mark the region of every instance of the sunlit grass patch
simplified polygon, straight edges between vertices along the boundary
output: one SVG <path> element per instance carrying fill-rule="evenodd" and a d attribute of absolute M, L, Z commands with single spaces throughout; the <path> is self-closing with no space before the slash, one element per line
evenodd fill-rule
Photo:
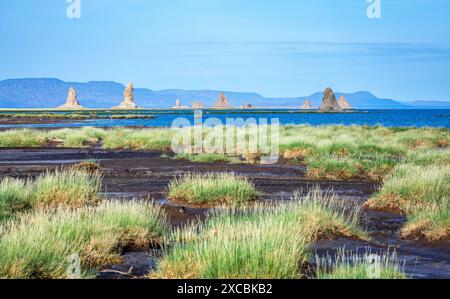
<path fill-rule="evenodd" d="M 430 150 L 429 148 L 424 150 L 412 151 L 407 155 L 405 159 L 405 163 L 417 165 L 421 166 L 438 165 L 450 165 L 450 150 L 438 149 Z"/>
<path fill-rule="evenodd" d="M 25 211 L 30 208 L 65 206 L 74 208 L 83 206 L 96 204 L 100 199 L 99 194 L 101 183 L 101 176 L 95 172 L 91 173 L 77 170 L 67 169 L 54 172 L 43 173 L 34 180 L 28 179 L 16 179 L 6 177 L 0 181 L 0 221 L 12 218 L 16 213 Z"/>
<path fill-rule="evenodd" d="M 44 133 L 37 130 L 29 129 L 19 129 L 17 130 L 9 130 L 0 132 L 0 147 L 4 148 L 13 147 L 39 147 L 43 146 L 47 144 L 47 139 Z"/>
<path fill-rule="evenodd" d="M 367 159 L 367 157 L 353 158 L 346 157 L 342 158 L 333 156 L 324 155 L 322 156 L 312 156 L 306 159 L 307 169 L 308 167 L 307 176 L 309 179 L 320 180 L 361 180 L 380 181 L 394 169 L 396 162 L 392 160 L 383 158 L 377 159 Z"/>
<path fill-rule="evenodd" d="M 266 278 L 300 278 L 302 274 L 302 268 L 309 258 L 311 243 L 320 238 L 343 236 L 348 237 L 365 237 L 365 233 L 359 230 L 356 226 L 358 212 L 347 210 L 333 198 L 327 197 L 315 190 L 303 199 L 297 195 L 292 202 L 275 206 L 261 204 L 241 209 L 219 208 L 213 212 L 204 224 L 191 225 L 185 228 L 174 231 L 171 237 L 172 245 L 168 247 L 164 256 L 159 262 L 157 271 L 150 276 L 156 278 L 208 278 L 212 279 L 241 278 L 251 279 Z"/>
<path fill-rule="evenodd" d="M 398 262 L 396 254 L 391 255 L 388 253 L 381 255 L 377 255 L 367 252 L 362 255 L 346 253 L 343 251 L 333 258 L 331 256 L 323 257 L 316 256 L 316 277 L 319 279 L 405 279 L 407 278 L 400 263 Z"/>
<path fill-rule="evenodd" d="M 419 166 L 411 164 L 398 165 L 394 173 L 386 178 L 382 187 L 375 197 L 369 200 L 365 205 L 366 208 L 402 213 L 408 215 L 408 221 L 402 232 L 402 236 L 406 238 L 412 237 L 425 238 L 430 241 L 439 241 L 450 238 L 450 166 L 447 164 L 441 165 Z"/>
<path fill-rule="evenodd" d="M 122 249 L 128 246 L 148 246 L 159 241 L 166 228 L 166 223 L 159 207 L 143 203 L 135 202 L 120 203 L 116 202 L 106 202 L 97 207 L 87 207 L 75 210 L 71 209 L 39 210 L 23 216 L 18 220 L 6 223 L 1 226 L 0 245 L 0 278 L 66 278 L 74 269 L 76 275 L 77 264 L 73 265 L 69 258 L 72 254 L 80 258 L 80 278 L 93 277 L 100 266 L 119 262 Z"/>
<path fill-rule="evenodd" d="M 319 158 L 315 157 L 307 160 L 308 169 L 307 176 L 308 178 L 318 180 L 350 180 L 359 178 L 361 173 L 361 166 L 358 162 L 348 158 L 338 159 L 327 157 Z"/>
<path fill-rule="evenodd" d="M 86 127 L 78 129 L 63 129 L 48 131 L 46 134 L 48 138 L 52 139 L 54 138 L 62 141 L 63 146 L 68 147 L 72 147 L 76 148 L 85 147 L 90 144 L 96 143 L 100 140 L 107 134 L 106 131 L 107 130 L 90 127 Z"/>
<path fill-rule="evenodd" d="M 120 149 L 143 150 L 159 150 L 167 152 L 171 150 L 173 133 L 171 129 L 158 129 L 154 128 L 150 129 L 142 129 L 138 130 L 134 129 L 116 128 L 108 131 L 103 141 L 103 147 L 107 149 Z"/>
<path fill-rule="evenodd" d="M 214 204 L 227 203 L 240 205 L 258 198 L 260 194 L 249 180 L 232 173 L 224 173 L 214 174 L 216 173 L 200 174 L 191 173 L 174 180 L 169 184 L 167 191 L 167 195 L 169 199 L 184 201 L 195 204 Z"/>
<path fill-rule="evenodd" d="M 374 198 L 369 201 L 366 205 L 368 207 L 381 210 L 387 210 L 409 214 L 422 210 L 442 206 L 443 202 L 447 202 L 450 195 L 450 165 L 439 166 L 435 165 L 429 166 L 419 166 L 407 164 L 403 164 L 396 167 L 395 171 L 385 179 L 381 189 Z"/>
<path fill-rule="evenodd" d="M 15 213 L 25 210 L 32 206 L 31 191 L 27 181 L 18 179 L 10 178 L 6 177 L 0 181 L 0 222 L 13 217 Z"/>
<path fill-rule="evenodd" d="M 450 237 L 450 203 L 448 199 L 441 207 L 437 207 L 433 209 L 427 209 L 416 212 L 409 216 L 406 226 L 401 231 L 402 238 L 424 238 L 432 242 L 437 242 L 449 239 Z"/>
<path fill-rule="evenodd" d="M 48 172 L 39 176 L 34 183 L 32 196 L 34 206 L 50 206 L 65 205 L 73 207 L 80 207 L 84 205 L 94 204 L 98 202 L 101 185 L 101 176 L 95 173 L 91 173 L 84 171 L 60 170 L 54 172 Z"/>

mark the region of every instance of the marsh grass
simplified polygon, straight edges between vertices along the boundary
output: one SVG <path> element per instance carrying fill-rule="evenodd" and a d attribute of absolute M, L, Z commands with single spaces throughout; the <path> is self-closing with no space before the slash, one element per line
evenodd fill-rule
<path fill-rule="evenodd" d="M 10 178 L 6 177 L 0 181 L 0 222 L 9 219 L 13 217 L 16 212 L 26 210 L 32 205 L 30 193 L 30 188 L 28 188 L 26 181 L 18 179 Z"/>
<path fill-rule="evenodd" d="M 131 201 L 133 202 L 105 202 L 97 207 L 85 207 L 78 209 L 59 208 L 55 209 L 42 209 L 23 215 L 17 220 L 7 222 L 1 226 L 0 245 L 0 278 L 67 278 L 68 270 L 71 266 L 68 256 L 75 255 L 80 258 L 80 278 L 87 278 L 94 277 L 97 270 L 103 265 L 120 262 L 120 253 L 127 246 L 143 246 L 147 247 L 159 241 L 166 228 L 165 218 L 158 207 L 146 203 Z"/>
<path fill-rule="evenodd" d="M 351 253 L 347 253 L 343 250 L 339 250 L 341 251 L 333 258 L 329 255 L 325 257 L 320 257 L 316 255 L 316 278 L 319 279 L 406 279 L 407 277 L 404 273 L 403 267 L 399 261 L 395 253 L 391 254 L 389 252 L 377 257 L 380 259 L 375 263 L 369 250 L 362 255 Z"/>
<path fill-rule="evenodd" d="M 408 221 L 404 228 L 402 228 L 401 232 L 402 238 L 415 238 L 420 239 L 424 238 L 431 242 L 439 242 L 450 238 L 450 202 L 448 197 L 445 202 L 439 207 L 425 209 L 415 212 L 408 216 Z"/>
<path fill-rule="evenodd" d="M 183 201 L 194 204 L 210 204 L 214 205 L 224 203 L 241 205 L 258 198 L 260 194 L 253 185 L 247 178 L 239 176 L 233 173 L 214 173 L 200 174 L 190 173 L 178 178 L 174 179 L 169 185 L 167 189 L 167 195 L 169 199 Z"/>
<path fill-rule="evenodd" d="M 106 134 L 106 130 L 90 127 L 86 127 L 79 129 L 62 129 L 49 131 L 45 133 L 49 140 L 54 138 L 63 140 L 63 146 L 66 147 L 80 148 L 88 146 L 90 144 L 94 144 L 100 141 Z"/>
<path fill-rule="evenodd" d="M 7 177 L 1 180 L 0 185 L 0 221 L 13 218 L 16 213 L 23 212 L 30 208 L 65 206 L 75 208 L 87 205 L 94 205 L 100 200 L 99 193 L 101 185 L 101 177 L 97 172 L 89 173 L 85 171 L 66 169 L 41 174 L 35 180 L 27 179 L 16 179 Z"/>
<path fill-rule="evenodd" d="M 307 177 L 312 180 L 367 180 L 381 182 L 385 185 L 377 196 L 369 201 L 366 207 L 393 211 L 407 214 L 410 219 L 421 219 L 420 224 L 413 227 L 424 227 L 423 223 L 432 223 L 433 228 L 437 222 L 439 227 L 446 227 L 446 221 L 437 221 L 432 219 L 443 219 L 443 215 L 448 215 L 448 204 L 443 206 L 442 193 L 448 192 L 448 184 L 443 183 L 443 178 L 448 179 L 448 167 L 450 163 L 450 135 L 448 129 L 426 128 L 395 128 L 360 126 L 302 126 L 287 125 L 280 127 L 280 151 L 284 162 L 307 166 Z M 70 147 L 85 147 L 91 144 L 100 144 L 107 149 L 156 150 L 167 153 L 171 151 L 172 139 L 175 135 L 175 131 L 167 128 L 143 129 L 132 129 L 116 128 L 107 130 L 90 128 L 42 131 L 25 129 L 0 132 L 0 147 L 37 147 L 48 146 L 53 139 L 63 140 L 56 145 Z M 187 159 L 193 162 L 205 163 L 224 162 L 232 163 L 246 157 L 242 153 L 234 152 L 229 157 L 222 154 L 224 145 L 219 145 L 217 150 L 197 155 L 193 154 L 176 155 L 175 157 Z M 245 140 L 249 140 L 252 134 L 244 128 L 236 128 L 236 135 L 245 135 Z M 251 156 L 248 162 L 258 162 L 257 155 L 263 154 L 258 152 L 255 157 Z M 206 129 L 202 136 L 207 136 L 211 131 Z M 188 128 L 180 133 L 187 133 L 193 128 Z M 429 221 L 425 221 L 424 217 L 431 217 Z M 408 231 L 413 231 L 410 226 Z"/>
<path fill-rule="evenodd" d="M 116 128 L 108 131 L 103 141 L 103 147 L 107 149 L 121 149 L 144 150 L 158 150 L 166 152 L 170 151 L 172 143 L 173 131 L 170 129 L 143 129 L 139 130 L 120 128 Z"/>
<path fill-rule="evenodd" d="M 292 202 L 275 206 L 264 204 L 258 204 L 240 209 L 222 207 L 214 210 L 203 224 L 193 224 L 181 229 L 174 230 L 168 242 L 172 245 L 167 248 L 164 257 L 159 261 L 157 271 L 151 274 L 151 278 L 208 278 L 212 279 L 243 278 L 249 279 L 272 278 L 300 278 L 302 274 L 302 268 L 309 259 L 311 243 L 319 238 L 341 236 L 359 238 L 363 238 L 367 235 L 356 227 L 358 211 L 345 208 L 333 197 L 328 197 L 317 190 L 302 198 L 297 194 Z"/>
<path fill-rule="evenodd" d="M 435 165 L 427 166 L 419 166 L 407 164 L 402 164 L 397 166 L 393 174 L 386 178 L 382 187 L 375 197 L 366 204 L 368 207 L 399 212 L 406 214 L 410 214 L 420 210 L 442 206 L 446 201 L 448 204 L 448 199 L 450 195 L 450 165 L 439 166 Z"/>
<path fill-rule="evenodd" d="M 386 178 L 380 191 L 364 205 L 368 208 L 401 213 L 408 215 L 408 221 L 402 232 L 402 237 L 424 237 L 430 241 L 438 241 L 450 238 L 450 166 L 446 164 L 442 165 L 437 165 L 421 166 L 410 164 L 401 164 L 395 169 L 394 173 Z"/>
<path fill-rule="evenodd" d="M 431 161 L 434 157 L 426 157 L 427 153 L 440 151 L 443 160 L 448 153 L 449 135 L 447 129 L 409 128 L 393 128 L 358 126 L 320 126 L 316 127 L 304 126 L 283 126 L 280 130 L 280 149 L 285 160 L 308 165 L 308 178 L 319 180 L 349 180 L 362 179 L 376 181 L 380 181 L 392 172 L 393 168 L 405 158 L 413 160 Z"/>
<path fill-rule="evenodd" d="M 80 171 L 68 170 L 58 170 L 55 172 L 48 172 L 39 176 L 32 186 L 32 198 L 34 206 L 53 206 L 64 205 L 74 207 L 80 207 L 86 205 L 96 204 L 100 199 L 99 195 L 102 177 L 96 173 L 90 173 L 84 170 Z"/>
<path fill-rule="evenodd" d="M 5 148 L 11 148 L 16 147 L 20 148 L 27 147 L 41 147 L 47 145 L 48 141 L 44 133 L 37 130 L 29 129 L 18 129 L 16 130 L 9 130 L 0 132 L 0 147 Z"/>

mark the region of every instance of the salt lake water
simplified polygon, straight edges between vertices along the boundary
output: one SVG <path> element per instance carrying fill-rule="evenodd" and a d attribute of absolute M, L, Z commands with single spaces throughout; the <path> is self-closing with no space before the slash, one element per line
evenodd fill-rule
<path fill-rule="evenodd" d="M 272 118 L 279 119 L 280 124 L 307 124 L 315 126 L 320 125 L 362 125 L 373 126 L 380 125 L 390 127 L 435 127 L 450 128 L 450 109 L 430 110 L 416 110 L 412 109 L 404 110 L 371 110 L 357 111 L 345 113 L 332 113 L 328 114 L 300 112 L 292 109 L 263 109 L 241 110 L 208 110 L 206 109 L 202 111 L 202 117 L 203 121 L 209 118 L 216 118 L 225 123 L 227 118 L 242 118 L 246 120 L 254 117 L 257 121 L 262 118 L 267 119 L 270 125 Z M 194 117 L 194 110 L 142 110 L 122 112 L 102 110 L 95 111 L 96 115 L 104 117 L 113 114 L 152 115 L 156 117 L 152 119 L 139 118 L 129 119 L 105 119 L 95 118 L 84 120 L 62 121 L 50 124 L 28 124 L 0 125 L 0 128 L 19 128 L 23 127 L 34 128 L 73 127 L 93 126 L 94 127 L 114 127 L 118 126 L 133 127 L 170 127 L 175 119 L 180 118 L 187 118 L 192 125 L 198 117 Z M 27 112 L 30 113 L 46 113 L 42 111 L 37 112 Z M 66 113 L 52 111 L 50 113 Z M 76 112 L 84 114 L 88 112 Z"/>

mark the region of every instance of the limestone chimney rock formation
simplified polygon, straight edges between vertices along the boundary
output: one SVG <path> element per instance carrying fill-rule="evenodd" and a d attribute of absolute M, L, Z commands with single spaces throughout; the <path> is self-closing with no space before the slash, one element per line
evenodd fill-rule
<path fill-rule="evenodd" d="M 336 97 L 331 88 L 326 88 L 323 94 L 323 99 L 321 104 L 319 108 L 319 112 L 343 112 L 343 110 L 339 105 L 336 99 Z"/>
<path fill-rule="evenodd" d="M 255 107 L 252 105 L 252 104 L 248 103 L 239 107 L 242 109 L 251 109 Z"/>
<path fill-rule="evenodd" d="M 345 110 L 352 109 L 353 109 L 352 107 L 347 100 L 344 95 L 341 95 L 341 96 L 338 101 L 339 106 L 343 109 Z"/>
<path fill-rule="evenodd" d="M 193 103 L 192 107 L 195 109 L 202 109 L 204 107 L 202 103 L 197 101 Z"/>
<path fill-rule="evenodd" d="M 83 108 L 79 103 L 77 99 L 77 95 L 75 90 L 72 86 L 69 90 L 67 99 L 65 104 L 57 108 L 60 109 L 83 109 Z"/>
<path fill-rule="evenodd" d="M 174 109 L 187 109 L 190 107 L 186 106 L 182 106 L 181 103 L 180 99 L 177 99 L 175 104 L 176 105 L 171 108 Z"/>
<path fill-rule="evenodd" d="M 113 109 L 139 109 L 139 108 L 134 102 L 134 96 L 133 91 L 134 91 L 132 83 L 129 83 L 126 87 L 123 95 L 124 99 L 124 101 L 119 104 L 120 105 L 112 108 Z"/>
<path fill-rule="evenodd" d="M 223 92 L 219 95 L 219 96 L 215 104 L 214 108 L 232 108 L 232 106 L 230 104 L 228 99 Z"/>
<path fill-rule="evenodd" d="M 309 98 L 307 98 L 304 103 L 301 107 L 301 109 L 309 110 L 314 109 L 311 102 Z"/>

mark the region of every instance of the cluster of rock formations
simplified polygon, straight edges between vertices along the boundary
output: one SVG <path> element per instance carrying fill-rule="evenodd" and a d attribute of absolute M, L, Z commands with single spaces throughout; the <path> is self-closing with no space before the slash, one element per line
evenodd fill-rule
<path fill-rule="evenodd" d="M 219 96 L 215 104 L 214 108 L 225 109 L 227 109 L 232 108 L 231 104 L 230 104 L 228 99 L 223 92 L 219 95 Z"/>
<path fill-rule="evenodd" d="M 112 109 L 127 109 L 125 110 L 134 109 L 139 109 L 139 108 L 134 102 L 133 87 L 132 83 L 129 83 L 126 87 L 124 93 L 124 101 L 119 104 L 118 106 L 112 107 Z M 69 90 L 67 99 L 65 104 L 61 106 L 58 107 L 58 109 L 74 110 L 77 109 L 85 109 L 80 104 L 77 99 L 77 95 L 75 90 L 72 86 Z"/>
<path fill-rule="evenodd" d="M 83 109 L 85 108 L 81 106 L 77 99 L 77 95 L 75 89 L 72 87 L 70 87 L 68 94 L 68 96 L 65 104 L 57 108 L 60 109 L 66 109 L 70 110 L 79 109 Z"/>
<path fill-rule="evenodd" d="M 331 88 L 326 88 L 323 94 L 323 97 L 322 102 L 319 108 L 318 109 L 319 112 L 344 112 L 345 110 L 349 110 L 353 109 L 353 108 L 347 100 L 345 96 L 343 95 L 342 94 L 337 102 L 336 97 L 334 93 Z M 313 109 L 311 103 L 308 98 L 304 104 L 301 108 L 302 109 Z"/>
<path fill-rule="evenodd" d="M 353 109 L 343 94 L 341 96 L 338 102 L 334 93 L 331 88 L 326 88 L 323 94 L 323 99 L 318 111 L 321 112 L 342 112 L 346 110 Z M 134 103 L 134 91 L 132 83 L 129 83 L 126 87 L 123 95 L 124 99 L 119 105 L 112 108 L 113 109 L 123 109 L 127 110 L 140 108 Z M 65 104 L 57 108 L 60 109 L 84 109 L 77 100 L 77 95 L 75 90 L 72 86 L 69 90 L 67 99 Z M 224 93 L 221 92 L 215 104 L 214 108 L 223 109 L 230 109 L 232 107 Z M 306 99 L 301 108 L 307 110 L 314 109 L 310 99 Z M 185 109 L 190 108 L 187 106 L 181 106 L 181 102 L 178 98 L 173 109 Z M 204 107 L 202 103 L 197 101 L 191 107 L 195 109 L 200 109 Z M 239 107 L 242 109 L 248 109 L 255 108 L 250 103 Z"/>
<path fill-rule="evenodd" d="M 128 84 L 126 87 L 123 95 L 124 99 L 119 105 L 112 108 L 113 109 L 123 109 L 127 110 L 132 109 L 139 109 L 139 108 L 134 102 L 134 93 L 133 95 L 134 89 L 132 83 L 128 83 Z"/>

